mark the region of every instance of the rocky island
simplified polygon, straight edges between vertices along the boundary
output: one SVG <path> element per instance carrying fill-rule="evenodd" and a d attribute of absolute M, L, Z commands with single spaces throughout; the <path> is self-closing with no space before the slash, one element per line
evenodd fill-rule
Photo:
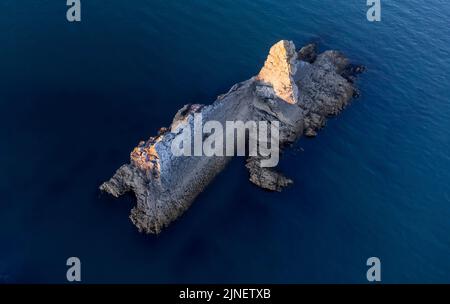
<path fill-rule="evenodd" d="M 130 163 L 120 167 L 112 178 L 100 186 L 101 190 L 117 197 L 131 190 L 136 195 L 137 205 L 131 210 L 130 219 L 141 232 L 157 234 L 186 211 L 198 195 L 225 167 L 232 157 L 226 156 L 200 156 L 178 157 L 173 154 L 171 147 L 174 140 L 181 135 L 184 129 L 192 127 L 195 114 L 201 113 L 204 119 L 225 123 L 230 120 L 249 121 L 279 121 L 279 147 L 281 152 L 303 135 L 310 137 L 316 136 L 318 130 L 325 126 L 326 119 L 341 112 L 357 93 L 354 83 L 354 77 L 365 69 L 361 66 L 353 65 L 344 55 L 336 51 L 326 51 L 317 55 L 315 45 L 311 44 L 297 51 L 293 42 L 283 40 L 273 46 L 262 69 L 257 76 L 233 86 L 226 94 L 219 96 L 215 102 L 209 105 L 190 104 L 183 107 L 176 114 L 170 127 L 161 129 L 158 135 L 140 143 L 130 154 Z M 262 156 L 247 156 L 246 165 L 248 169 L 250 181 L 261 188 L 271 191 L 280 191 L 294 182 L 275 169 L 260 166 Z"/>

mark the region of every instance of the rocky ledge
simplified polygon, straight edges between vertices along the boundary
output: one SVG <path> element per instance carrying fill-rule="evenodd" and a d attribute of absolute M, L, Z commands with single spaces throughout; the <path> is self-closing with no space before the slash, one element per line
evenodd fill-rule
<path fill-rule="evenodd" d="M 272 47 L 263 68 L 257 76 L 233 86 L 228 93 L 220 96 L 210 105 L 187 105 L 178 111 L 170 127 L 161 129 L 158 135 L 140 143 L 130 154 L 131 162 L 119 168 L 111 179 L 100 186 L 101 190 L 117 197 L 133 190 L 138 204 L 131 210 L 130 219 L 142 233 L 158 233 L 187 210 L 198 195 L 230 161 L 230 157 L 212 156 L 214 157 L 201 156 L 177 157 L 172 154 L 171 145 L 174 139 L 181 135 L 184 128 L 192 128 L 195 113 L 201 113 L 204 121 L 215 120 L 225 124 L 225 121 L 279 121 L 280 150 L 285 149 L 303 135 L 313 137 L 317 135 L 317 131 L 325 126 L 326 119 L 341 112 L 354 96 L 358 95 L 354 82 L 356 75 L 364 70 L 363 66 L 352 65 L 347 58 L 337 51 L 326 51 L 317 55 L 315 44 L 308 45 L 297 51 L 293 42 L 282 40 Z M 272 191 L 280 191 L 294 182 L 272 168 L 264 168 L 260 166 L 260 157 L 247 157 L 247 167 L 249 171 L 250 181 L 261 188 Z"/>

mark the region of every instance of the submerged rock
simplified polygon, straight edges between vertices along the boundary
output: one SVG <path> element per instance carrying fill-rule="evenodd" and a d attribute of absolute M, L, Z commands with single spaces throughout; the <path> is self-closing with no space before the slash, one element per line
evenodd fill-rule
<path fill-rule="evenodd" d="M 315 137 L 319 129 L 325 126 L 326 118 L 342 111 L 354 95 L 356 90 L 353 84 L 355 75 L 363 71 L 363 67 L 352 66 L 341 53 L 331 50 L 317 55 L 314 45 L 309 45 L 297 52 L 292 42 L 283 40 L 273 46 L 263 67 L 258 75 L 248 80 L 233 86 L 228 93 L 221 95 L 212 105 L 187 105 L 178 111 L 170 127 L 161 129 L 159 135 L 141 143 L 131 152 L 130 163 L 122 166 L 111 179 L 100 186 L 101 190 L 117 197 L 131 190 L 136 196 L 137 204 L 131 211 L 130 218 L 140 231 L 148 233 L 158 233 L 187 210 L 198 195 L 230 161 L 230 157 L 222 156 L 191 156 L 175 157 L 171 150 L 172 143 L 185 129 L 193 126 L 195 113 L 201 113 L 205 121 L 217 121 L 225 125 L 225 121 L 279 121 L 279 133 L 280 149 L 286 148 L 304 134 L 309 137 Z M 272 168 L 264 168 L 260 166 L 261 156 L 249 156 L 246 165 L 251 183 L 270 191 L 280 191 L 294 182 Z"/>

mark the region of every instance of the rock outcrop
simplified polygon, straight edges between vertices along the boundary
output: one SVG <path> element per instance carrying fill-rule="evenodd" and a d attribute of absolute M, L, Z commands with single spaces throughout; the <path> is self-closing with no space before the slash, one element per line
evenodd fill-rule
<path fill-rule="evenodd" d="M 298 99 L 298 90 L 293 78 L 297 71 L 297 63 L 296 65 L 297 58 L 295 46 L 292 42 L 283 40 L 273 46 L 270 51 L 264 66 L 257 77 L 257 80 L 266 84 L 272 87 L 274 92 L 277 97 L 291 104 L 297 103 Z"/>
<path fill-rule="evenodd" d="M 195 113 L 201 113 L 204 121 L 217 121 L 225 125 L 225 121 L 279 121 L 279 149 L 283 150 L 304 134 L 309 137 L 315 137 L 319 129 L 325 126 L 327 117 L 338 114 L 357 93 L 353 83 L 356 74 L 363 71 L 363 67 L 352 65 L 340 52 L 328 51 L 317 55 L 315 45 L 309 45 L 296 52 L 294 43 L 283 40 L 273 46 L 263 68 L 257 76 L 233 86 L 228 93 L 221 95 L 212 105 L 187 105 L 178 111 L 170 127 L 161 129 L 158 135 L 140 143 L 131 153 L 130 163 L 122 166 L 111 179 L 100 186 L 101 190 L 117 197 L 132 190 L 136 195 L 137 205 L 132 209 L 130 218 L 140 231 L 148 233 L 158 233 L 187 210 L 198 195 L 230 161 L 230 157 L 222 156 L 189 156 L 175 157 L 170 149 L 173 141 L 182 135 L 184 129 L 193 127 Z M 260 166 L 261 156 L 248 156 L 247 163 L 251 182 L 260 187 L 270 191 L 280 191 L 294 182 L 272 168 L 264 168 Z"/>

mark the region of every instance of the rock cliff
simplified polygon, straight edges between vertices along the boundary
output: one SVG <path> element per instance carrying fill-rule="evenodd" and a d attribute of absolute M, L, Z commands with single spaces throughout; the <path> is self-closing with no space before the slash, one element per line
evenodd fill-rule
<path fill-rule="evenodd" d="M 356 92 L 353 82 L 355 74 L 363 71 L 363 67 L 351 65 L 348 59 L 336 51 L 327 51 L 317 55 L 315 45 L 308 45 L 297 52 L 292 42 L 283 40 L 273 46 L 263 67 L 258 75 L 248 80 L 233 86 L 228 93 L 220 96 L 210 105 L 187 105 L 178 111 L 170 127 L 161 129 L 158 135 L 140 143 L 130 154 L 130 163 L 120 167 L 112 178 L 100 186 L 101 190 L 117 197 L 132 190 L 136 196 L 137 204 L 131 211 L 130 219 L 141 232 L 158 233 L 188 209 L 197 196 L 229 162 L 230 157 L 220 156 L 191 156 L 175 157 L 171 150 L 172 142 L 187 128 L 193 128 L 195 113 L 201 113 L 204 121 L 213 120 L 223 123 L 227 121 L 279 121 L 280 150 L 283 150 L 304 134 L 309 137 L 315 137 L 319 129 L 325 126 L 327 117 L 338 114 L 349 102 Z M 250 181 L 262 188 L 272 191 L 280 191 L 294 182 L 272 168 L 264 168 L 260 166 L 261 156 L 246 157 Z"/>

